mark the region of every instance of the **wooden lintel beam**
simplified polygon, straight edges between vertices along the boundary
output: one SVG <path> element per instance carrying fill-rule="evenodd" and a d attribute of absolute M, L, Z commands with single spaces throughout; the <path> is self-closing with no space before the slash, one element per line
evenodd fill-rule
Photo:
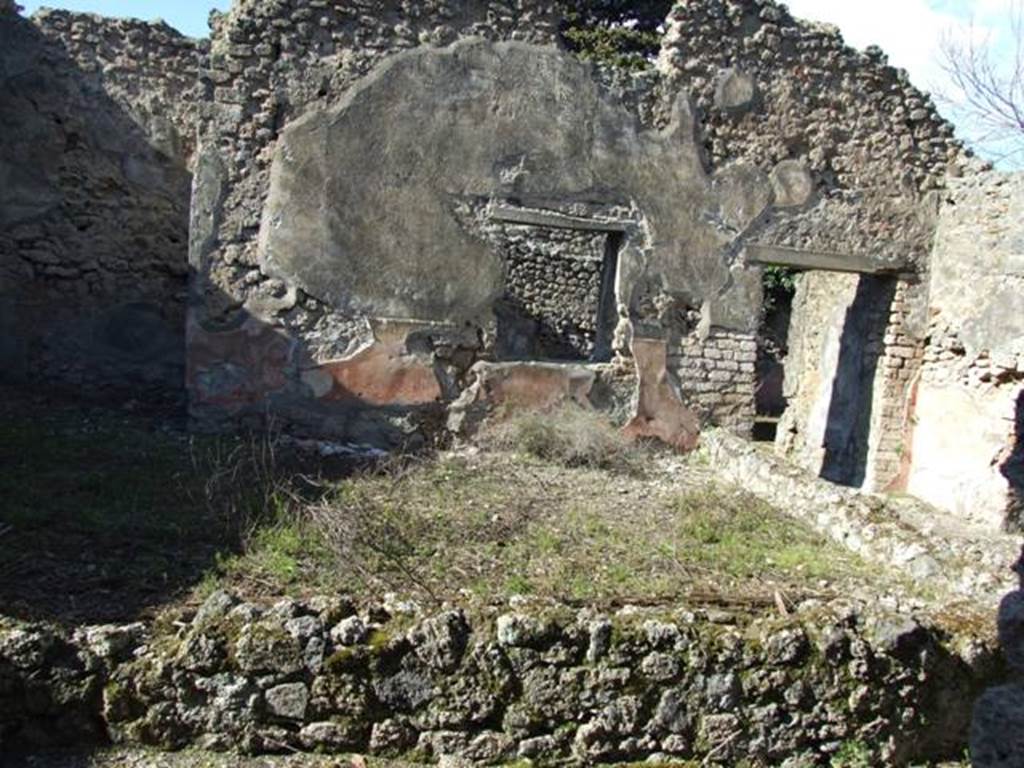
<path fill-rule="evenodd" d="M 788 247 L 753 244 L 746 245 L 747 261 L 752 264 L 784 266 L 802 270 L 818 270 L 862 274 L 896 274 L 910 271 L 907 263 L 882 263 L 866 256 L 855 254 L 840 254 L 797 249 Z"/>
<path fill-rule="evenodd" d="M 568 215 L 548 210 L 542 210 L 503 205 L 491 205 L 489 212 L 492 219 L 503 222 L 572 230 L 604 232 L 626 232 L 635 222 L 623 220 L 592 218 Z"/>

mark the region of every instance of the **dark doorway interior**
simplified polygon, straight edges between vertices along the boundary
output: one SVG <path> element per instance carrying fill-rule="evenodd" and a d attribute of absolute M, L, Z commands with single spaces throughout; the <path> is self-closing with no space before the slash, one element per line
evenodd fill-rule
<path fill-rule="evenodd" d="M 611 359 L 615 318 L 615 279 L 619 251 L 623 238 L 620 233 L 565 230 L 531 226 L 516 228 L 520 235 L 499 247 L 506 267 L 506 292 L 495 308 L 498 322 L 496 356 L 504 360 L 544 360 L 590 362 L 604 362 Z"/>
<path fill-rule="evenodd" d="M 758 338 L 756 409 L 753 439 L 759 442 L 775 442 L 779 421 L 787 406 L 784 390 L 785 360 L 788 354 L 788 340 L 795 288 L 796 273 L 783 267 L 769 267 L 764 270 L 764 302 Z"/>
<path fill-rule="evenodd" d="M 1004 527 L 1007 531 L 1018 533 L 1024 530 L 1024 390 L 1018 395 L 1015 405 L 1015 429 L 1013 441 L 1009 454 L 1000 468 L 1009 485 L 1009 503 Z"/>
<path fill-rule="evenodd" d="M 846 314 L 824 439 L 825 457 L 820 476 L 835 483 L 855 487 L 862 486 L 866 476 L 875 374 L 884 348 L 883 342 L 896 289 L 896 279 L 889 277 L 862 275 L 859 280 L 855 297 Z"/>

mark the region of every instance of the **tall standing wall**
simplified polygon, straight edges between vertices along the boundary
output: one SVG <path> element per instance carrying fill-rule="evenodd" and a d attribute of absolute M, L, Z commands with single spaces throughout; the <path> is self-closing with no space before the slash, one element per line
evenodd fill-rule
<path fill-rule="evenodd" d="M 944 188 L 946 176 L 972 173 L 975 165 L 927 95 L 912 86 L 904 72 L 889 67 L 882 51 L 872 47 L 862 53 L 845 46 L 836 27 L 796 21 L 780 3 L 736 0 L 679 4 L 670 15 L 659 64 L 670 81 L 685 82 L 704 111 L 705 146 L 713 165 L 741 159 L 768 171 L 777 163 L 791 159 L 803 162 L 813 174 L 814 198 L 802 207 L 774 210 L 753 237 L 756 244 L 832 255 L 859 254 L 893 266 L 888 276 L 874 277 L 815 270 L 801 276 L 790 332 L 791 349 L 786 369 L 788 407 L 780 429 L 779 448 L 815 471 L 845 484 L 881 488 L 893 481 L 901 471 L 900 448 L 907 423 L 907 395 L 925 338 L 929 254 L 935 229 L 936 191 Z"/>
<path fill-rule="evenodd" d="M 3 380 L 23 383 L 38 390 L 65 389 L 77 396 L 164 403 L 182 400 L 184 299 L 187 277 L 187 240 L 197 61 L 197 44 L 165 25 L 46 10 L 27 21 L 8 8 L 0 14 L 0 121 L 5 127 L 0 149 L 0 370 Z"/>
<path fill-rule="evenodd" d="M 1024 507 L 1024 226 L 1024 175 L 992 173 L 952 181 L 942 208 L 931 272 L 928 341 L 914 392 L 914 418 L 907 446 L 908 491 L 987 527 L 1020 529 Z"/>

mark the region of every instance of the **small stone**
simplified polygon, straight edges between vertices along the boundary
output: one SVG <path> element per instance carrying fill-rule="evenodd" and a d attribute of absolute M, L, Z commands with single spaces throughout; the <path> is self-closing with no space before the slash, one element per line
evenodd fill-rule
<path fill-rule="evenodd" d="M 304 719 L 309 702 L 309 691 L 303 683 L 291 683 L 277 686 L 266 691 L 265 698 L 269 712 L 277 717 L 300 721 Z"/>
<path fill-rule="evenodd" d="M 196 627 L 205 627 L 215 623 L 226 616 L 238 601 L 230 594 L 222 590 L 216 590 L 201 605 L 193 619 L 192 624 Z"/>
<path fill-rule="evenodd" d="M 104 660 L 124 660 L 131 656 L 133 651 L 144 642 L 147 632 L 146 625 L 141 622 L 122 626 L 110 625 L 105 626 L 89 627 L 79 631 L 76 635 L 81 638 L 92 653 Z"/>
<path fill-rule="evenodd" d="M 316 750 L 320 749 L 336 751 L 358 748 L 361 734 L 350 725 L 330 721 L 312 723 L 304 727 L 300 733 L 300 739 L 305 749 Z"/>
<path fill-rule="evenodd" d="M 718 109 L 729 111 L 744 111 L 752 106 L 757 95 L 757 89 L 755 80 L 750 74 L 735 68 L 728 68 L 719 73 L 713 102 Z"/>
<path fill-rule="evenodd" d="M 814 191 L 814 183 L 810 172 L 804 163 L 797 160 L 786 160 L 777 164 L 770 173 L 770 180 L 774 196 L 774 205 L 781 208 L 798 207 L 806 205 L 810 200 Z"/>
<path fill-rule="evenodd" d="M 799 628 L 794 628 L 775 633 L 768 640 L 766 644 L 766 655 L 768 663 L 777 666 L 785 666 L 798 664 L 805 658 L 810 650 L 810 643 L 805 632 Z"/>
<path fill-rule="evenodd" d="M 589 642 L 586 656 L 588 664 L 595 664 L 608 653 L 610 648 L 613 628 L 611 622 L 606 619 L 600 619 L 590 623 L 588 628 Z"/>
<path fill-rule="evenodd" d="M 405 720 L 394 717 L 375 724 L 372 729 L 370 741 L 370 749 L 373 754 L 396 755 L 404 752 L 416 744 L 416 732 Z"/>
<path fill-rule="evenodd" d="M 357 616 L 350 616 L 337 624 L 330 632 L 331 639 L 336 645 L 349 646 L 358 645 L 366 642 L 369 635 L 368 629 L 362 619 Z"/>
<path fill-rule="evenodd" d="M 465 651 L 469 636 L 470 630 L 462 611 L 453 610 L 427 620 L 409 632 L 408 639 L 413 646 L 416 656 L 429 666 L 440 671 L 450 672 L 457 668 Z"/>
<path fill-rule="evenodd" d="M 499 617 L 497 621 L 497 639 L 500 644 L 512 647 L 527 647 L 535 645 L 544 636 L 544 630 L 539 621 L 532 617 L 516 614 L 506 614 Z"/>
<path fill-rule="evenodd" d="M 317 617 L 309 616 L 301 616 L 284 622 L 286 631 L 299 641 L 304 643 L 314 636 L 323 633 L 323 628 L 322 623 Z"/>

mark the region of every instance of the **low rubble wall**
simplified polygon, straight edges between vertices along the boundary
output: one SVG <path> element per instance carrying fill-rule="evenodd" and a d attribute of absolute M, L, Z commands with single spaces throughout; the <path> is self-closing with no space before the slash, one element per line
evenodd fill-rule
<path fill-rule="evenodd" d="M 238 749 L 255 753 L 285 751 L 367 752 L 430 761 L 447 756 L 487 764 L 526 758 L 540 765 L 564 761 L 581 764 L 648 759 L 703 759 L 709 764 L 817 765 L 850 744 L 872 752 L 875 766 L 962 755 L 974 695 L 998 672 L 993 653 L 983 645 L 909 619 L 855 606 L 802 605 L 791 616 L 753 616 L 708 609 L 624 609 L 611 613 L 533 605 L 468 612 L 450 608 L 425 616 L 401 604 L 358 612 L 343 599 L 284 600 L 268 610 L 216 592 L 196 612 L 161 618 L 155 624 L 83 628 L 71 633 L 42 625 L 0 623 L 0 750 L 106 740 L 164 748 Z"/>

